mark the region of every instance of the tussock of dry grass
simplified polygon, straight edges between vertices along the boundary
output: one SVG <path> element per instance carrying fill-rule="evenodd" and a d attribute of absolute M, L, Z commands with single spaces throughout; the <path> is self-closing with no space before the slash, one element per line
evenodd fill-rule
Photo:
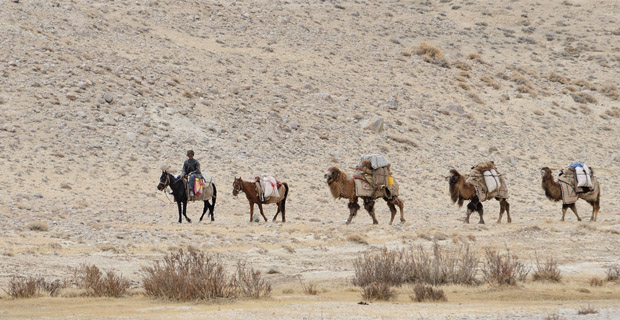
<path fill-rule="evenodd" d="M 588 103 L 594 103 L 592 104 L 598 103 L 597 99 L 593 96 L 587 93 L 582 92 L 579 92 L 571 94 L 572 97 L 575 102 L 583 104 Z"/>
<path fill-rule="evenodd" d="M 603 286 L 604 282 L 604 280 L 597 277 L 592 277 L 589 282 L 590 284 L 590 286 L 597 287 Z"/>
<path fill-rule="evenodd" d="M 447 301 L 444 291 L 440 289 L 434 289 L 431 285 L 427 285 L 418 284 L 413 287 L 414 295 L 410 295 L 411 300 L 419 302 L 426 301 Z"/>
<path fill-rule="evenodd" d="M 485 76 L 487 75 L 480 77 L 480 80 L 486 84 L 486 85 L 491 87 L 495 89 L 499 89 L 501 87 L 500 83 L 499 83 L 491 78 L 490 76 Z"/>
<path fill-rule="evenodd" d="M 318 293 L 318 289 L 315 283 L 311 281 L 307 283 L 305 283 L 300 280 L 300 285 L 302 289 L 303 292 L 307 295 L 317 295 Z"/>
<path fill-rule="evenodd" d="M 620 108 L 614 106 L 609 109 L 605 111 L 605 115 L 606 115 L 613 118 L 620 118 Z"/>
<path fill-rule="evenodd" d="M 438 65 L 442 67 L 449 68 L 450 66 L 446 60 L 441 50 L 432 44 L 426 42 L 422 42 L 418 47 L 414 48 L 413 52 L 420 57 L 426 62 Z"/>
<path fill-rule="evenodd" d="M 553 71 L 548 75 L 546 76 L 547 80 L 552 81 L 550 82 L 555 82 L 563 84 L 568 84 L 570 81 L 565 77 L 561 75 L 554 71 Z"/>
<path fill-rule="evenodd" d="M 619 279 L 620 279 L 620 266 L 613 266 L 608 268 L 607 267 L 606 273 L 607 277 L 607 281 L 615 281 Z"/>
<path fill-rule="evenodd" d="M 609 82 L 602 84 L 599 90 L 599 91 L 604 95 L 608 97 L 613 100 L 618 100 L 619 96 L 620 98 L 620 93 L 615 83 Z"/>
<path fill-rule="evenodd" d="M 578 310 L 577 314 L 580 315 L 597 314 L 598 312 L 598 311 L 589 305 L 587 307 L 583 307 Z"/>
<path fill-rule="evenodd" d="M 47 222 L 43 221 L 35 221 L 27 224 L 26 228 L 32 231 L 48 231 L 48 226 Z"/>
<path fill-rule="evenodd" d="M 465 71 L 469 71 L 472 70 L 472 66 L 468 63 L 460 61 L 456 61 L 452 63 L 453 66 L 457 68 Z"/>
<path fill-rule="evenodd" d="M 396 291 L 391 288 L 388 284 L 381 282 L 376 282 L 368 285 L 362 288 L 362 297 L 366 300 L 372 301 L 376 300 L 380 300 L 387 301 L 396 297 Z"/>
<path fill-rule="evenodd" d="M 351 234 L 346 237 L 347 241 L 349 241 L 366 245 L 368 245 L 368 242 L 362 235 L 358 234 Z"/>

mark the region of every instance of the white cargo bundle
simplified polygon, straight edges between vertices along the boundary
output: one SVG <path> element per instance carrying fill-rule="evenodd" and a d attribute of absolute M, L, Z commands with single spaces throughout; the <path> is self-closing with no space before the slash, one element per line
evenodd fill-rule
<path fill-rule="evenodd" d="M 484 180 L 487 187 L 487 192 L 490 193 L 496 190 L 500 185 L 499 175 L 496 171 L 495 169 L 491 169 L 491 170 L 483 172 Z"/>
<path fill-rule="evenodd" d="M 385 159 L 382 155 L 378 154 L 365 154 L 367 155 L 362 155 L 361 160 L 362 161 L 370 161 L 372 169 L 375 170 L 389 165 L 391 163 Z"/>

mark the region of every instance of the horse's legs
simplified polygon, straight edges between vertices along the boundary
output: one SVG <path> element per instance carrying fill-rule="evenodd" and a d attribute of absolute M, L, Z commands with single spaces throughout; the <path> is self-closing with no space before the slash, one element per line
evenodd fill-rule
<path fill-rule="evenodd" d="M 278 215 L 281 210 L 281 205 L 279 201 L 277 204 L 277 211 L 272 220 L 274 222 L 275 222 Z"/>
<path fill-rule="evenodd" d="M 250 202 L 250 223 L 254 222 L 253 221 L 254 207 L 254 203 L 252 202 Z"/>
<path fill-rule="evenodd" d="M 358 203 L 357 204 L 358 200 L 356 196 L 355 198 L 351 199 L 348 205 L 349 211 L 350 209 L 350 214 L 346 222 L 346 224 L 350 224 L 353 218 L 357 213 L 357 212 L 360 208 L 359 204 Z"/>
<path fill-rule="evenodd" d="M 208 200 L 207 203 L 209 203 L 210 206 L 209 211 L 211 213 L 209 213 L 211 221 L 214 221 L 214 212 L 215 202 L 211 204 L 211 202 L 210 204 Z"/>
<path fill-rule="evenodd" d="M 182 223 L 182 207 L 181 202 L 177 202 L 179 218 L 178 219 L 178 223 Z"/>
<path fill-rule="evenodd" d="M 265 217 L 263 210 L 262 205 L 259 201 L 258 204 L 258 206 L 260 213 L 264 219 L 265 223 L 267 220 L 266 215 Z"/>
<path fill-rule="evenodd" d="M 367 211 L 371 217 L 373 221 L 373 224 L 378 224 L 378 220 L 377 220 L 375 215 L 374 208 L 375 200 L 371 198 L 363 198 L 364 203 L 364 207 Z"/>
<path fill-rule="evenodd" d="M 199 221 L 202 221 L 204 216 L 206 212 L 209 207 L 209 204 L 207 200 L 203 200 L 204 204 L 202 215 L 200 217 Z"/>
<path fill-rule="evenodd" d="M 187 201 L 186 201 L 184 202 L 183 203 L 183 215 L 188 223 L 191 223 L 191 219 L 188 218 L 186 214 Z"/>

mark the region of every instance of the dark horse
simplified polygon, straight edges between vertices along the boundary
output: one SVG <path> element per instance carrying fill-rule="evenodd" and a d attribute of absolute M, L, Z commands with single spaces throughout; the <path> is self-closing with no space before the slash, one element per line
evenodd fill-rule
<path fill-rule="evenodd" d="M 188 218 L 186 214 L 186 209 L 188 201 L 188 196 L 185 184 L 182 178 L 177 179 L 171 174 L 163 170 L 157 189 L 161 191 L 165 189 L 168 185 L 172 189 L 175 203 L 177 202 L 179 214 L 179 218 L 178 222 L 182 223 L 182 216 L 184 216 L 187 222 L 191 223 L 191 219 Z M 213 192 L 211 205 L 208 200 L 204 200 L 204 207 L 200 220 L 201 222 L 208 208 L 210 212 L 211 221 L 214 221 L 214 209 L 216 201 L 216 197 L 217 193 L 215 184 L 212 183 Z"/>
<path fill-rule="evenodd" d="M 276 203 L 278 208 L 276 213 L 272 220 L 275 221 L 279 213 L 282 212 L 282 222 L 285 222 L 285 205 L 289 189 L 288 184 L 284 182 L 281 183 L 285 188 L 284 195 L 278 199 L 271 202 L 269 198 L 267 201 L 261 201 L 257 192 L 256 187 L 254 182 L 244 181 L 240 177 L 234 179 L 233 186 L 233 195 L 236 196 L 241 192 L 244 192 L 249 202 L 250 208 L 250 222 L 254 221 L 253 220 L 254 208 L 254 204 L 258 204 L 259 211 L 266 222 L 268 220 L 264 214 L 262 206 L 263 204 Z"/>

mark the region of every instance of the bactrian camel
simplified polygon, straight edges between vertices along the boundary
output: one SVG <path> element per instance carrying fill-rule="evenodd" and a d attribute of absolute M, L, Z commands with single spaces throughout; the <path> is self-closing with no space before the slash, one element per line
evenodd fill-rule
<path fill-rule="evenodd" d="M 457 204 L 462 207 L 464 200 L 470 200 L 467 206 L 467 215 L 465 219 L 465 223 L 469 223 L 470 215 L 475 211 L 477 211 L 480 217 L 479 224 L 484 224 L 483 213 L 483 206 L 478 197 L 475 189 L 473 185 L 466 182 L 465 177 L 456 170 L 451 168 L 449 177 L 446 177 L 449 182 L 450 193 L 452 202 Z M 500 211 L 497 223 L 500 223 L 504 212 L 507 214 L 507 222 L 511 224 L 510 205 L 506 199 L 496 197 L 495 199 L 499 201 L 500 205 Z"/>
<path fill-rule="evenodd" d="M 548 199 L 556 202 L 558 201 L 562 201 L 562 192 L 560 183 L 554 180 L 551 169 L 547 167 L 541 168 L 542 182 L 542 187 Z M 590 192 L 586 193 L 577 193 L 578 198 L 583 199 L 591 205 L 593 209 L 590 221 L 596 221 L 599 209 L 600 209 L 600 186 L 597 179 L 593 182 L 597 185 L 593 188 L 597 191 L 594 193 Z M 568 208 L 569 208 L 574 212 L 579 222 L 582 219 L 579 217 L 575 203 L 570 204 L 562 204 L 562 216 L 561 221 L 565 221 L 565 215 Z"/>
<path fill-rule="evenodd" d="M 349 200 L 348 206 L 350 213 L 346 223 L 350 224 L 353 218 L 357 213 L 360 208 L 355 190 L 355 183 L 353 178 L 347 178 L 347 174 L 336 167 L 330 167 L 327 174 L 325 176 L 332 195 L 336 199 L 344 198 Z M 396 214 L 397 213 L 396 206 L 398 206 L 400 210 L 400 219 L 401 223 L 405 223 L 404 215 L 403 211 L 404 205 L 403 201 L 396 196 L 394 196 L 390 199 L 383 197 L 386 202 L 391 212 L 390 226 L 392 224 Z M 374 224 L 378 224 L 378 222 L 375 215 L 374 206 L 376 198 L 368 197 L 361 197 L 364 203 L 364 207 L 368 212 L 372 219 Z"/>

